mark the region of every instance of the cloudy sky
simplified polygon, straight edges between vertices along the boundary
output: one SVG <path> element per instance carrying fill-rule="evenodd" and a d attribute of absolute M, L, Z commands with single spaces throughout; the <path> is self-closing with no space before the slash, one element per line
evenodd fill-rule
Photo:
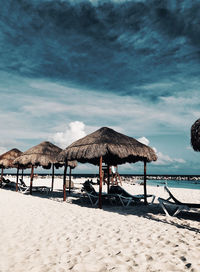
<path fill-rule="evenodd" d="M 148 173 L 179 174 L 200 174 L 200 154 L 190 148 L 190 127 L 200 116 L 200 5 L 200 1 L 156 0 L 100 0 L 1 0 L 0 19 L 0 96 L 1 100 L 0 115 L 0 153 L 16 147 L 23 151 L 43 141 L 48 140 L 64 148 L 75 140 L 84 136 L 103 126 L 107 126 L 137 139 L 156 149 L 158 161 L 148 165 Z M 126 173 L 142 173 L 142 164 L 120 166 L 120 171 Z M 80 165 L 75 172 L 89 172 L 98 170 L 88 165 Z"/>

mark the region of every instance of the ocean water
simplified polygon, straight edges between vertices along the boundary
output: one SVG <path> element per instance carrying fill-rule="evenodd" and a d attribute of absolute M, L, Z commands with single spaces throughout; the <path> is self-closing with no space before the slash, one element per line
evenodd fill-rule
<path fill-rule="evenodd" d="M 200 180 L 196 181 L 192 180 L 187 181 L 189 180 L 147 180 L 147 185 L 150 186 L 165 186 L 165 184 L 170 188 L 180 188 L 195 189 L 200 190 Z"/>

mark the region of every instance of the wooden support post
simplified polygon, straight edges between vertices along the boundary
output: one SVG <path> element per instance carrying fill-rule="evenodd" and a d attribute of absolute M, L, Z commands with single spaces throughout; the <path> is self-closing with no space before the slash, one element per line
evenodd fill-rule
<path fill-rule="evenodd" d="M 147 202 L 147 196 L 146 181 L 146 160 L 144 160 L 144 201 L 145 205 L 149 204 Z"/>
<path fill-rule="evenodd" d="M 71 192 L 71 172 L 72 170 L 70 166 L 69 170 L 70 168 L 69 177 L 69 195 Z"/>
<path fill-rule="evenodd" d="M 103 180 L 102 173 L 102 156 L 100 157 L 99 170 L 99 175 L 100 179 L 99 188 L 99 208 L 102 209 L 102 181 L 103 183 L 102 178 Z"/>
<path fill-rule="evenodd" d="M 25 169 L 22 169 L 21 174 L 21 179 L 23 182 L 24 170 Z"/>
<path fill-rule="evenodd" d="M 34 167 L 33 164 L 31 170 L 30 183 L 30 193 L 32 196 L 32 187 L 33 183 L 34 171 Z"/>
<path fill-rule="evenodd" d="M 17 166 L 17 170 L 16 183 L 16 193 L 18 190 L 18 185 L 19 171 L 19 166 Z"/>
<path fill-rule="evenodd" d="M 2 165 L 1 172 L 1 176 L 0 183 L 0 187 L 2 187 L 3 175 L 3 167 Z"/>
<path fill-rule="evenodd" d="M 110 167 L 111 166 L 107 165 L 107 192 L 109 195 L 110 185 Z"/>
<path fill-rule="evenodd" d="M 54 164 L 52 164 L 52 181 L 51 188 L 51 192 L 53 192 L 54 180 Z"/>
<path fill-rule="evenodd" d="M 67 161 L 65 161 L 64 169 L 63 182 L 63 201 L 66 201 L 66 181 L 67 167 Z"/>

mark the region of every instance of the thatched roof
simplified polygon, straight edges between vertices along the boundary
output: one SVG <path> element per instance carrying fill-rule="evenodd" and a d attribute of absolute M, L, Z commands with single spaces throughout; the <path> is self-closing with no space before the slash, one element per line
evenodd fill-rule
<path fill-rule="evenodd" d="M 200 119 L 199 119 L 192 125 L 191 130 L 191 144 L 194 150 L 196 151 L 200 151 Z"/>
<path fill-rule="evenodd" d="M 57 158 L 58 154 L 62 151 L 62 149 L 55 145 L 49 142 L 45 141 L 31 148 L 26 151 L 19 157 L 14 161 L 14 163 L 19 165 L 20 166 L 34 165 L 35 166 L 41 166 L 44 168 L 49 169 L 53 163 L 54 164 L 57 168 L 63 166 L 64 163 L 62 161 L 58 162 L 56 158 Z M 72 166 L 74 166 L 74 162 L 72 162 Z"/>
<path fill-rule="evenodd" d="M 17 167 L 13 165 L 13 161 L 23 153 L 19 150 L 15 148 L 9 151 L 4 153 L 5 154 L 0 155 L 0 167 L 3 168 L 1 167 L 6 168 L 8 168 Z"/>
<path fill-rule="evenodd" d="M 99 158 L 103 155 L 103 162 L 112 165 L 122 164 L 126 162 L 130 163 L 140 161 L 145 161 L 149 162 L 157 160 L 157 157 L 153 149 L 139 142 L 135 139 L 122 134 L 117 132 L 112 129 L 105 127 L 103 127 L 98 130 L 79 140 L 73 143 L 59 154 L 58 159 L 61 160 L 67 159 L 68 160 L 76 160 L 82 163 L 91 163 L 97 165 L 99 164 Z"/>
<path fill-rule="evenodd" d="M 71 161 L 69 161 L 67 162 L 68 166 L 72 167 L 70 168 L 73 169 L 76 167 L 77 167 L 77 161 L 75 160 Z"/>

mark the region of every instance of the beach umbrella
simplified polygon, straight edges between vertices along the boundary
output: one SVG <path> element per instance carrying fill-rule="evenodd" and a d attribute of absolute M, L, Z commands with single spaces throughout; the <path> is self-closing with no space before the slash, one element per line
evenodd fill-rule
<path fill-rule="evenodd" d="M 8 168 L 12 168 L 16 167 L 13 163 L 15 159 L 21 155 L 22 153 L 21 151 L 16 148 L 15 148 L 13 149 L 12 149 L 6 152 L 1 155 L 0 154 L 0 159 L 1 175 L 1 181 L 0 186 L 2 186 L 3 173 L 3 169 Z M 18 177 L 19 169 L 17 166 L 17 179 L 18 181 Z"/>
<path fill-rule="evenodd" d="M 101 208 L 102 177 L 102 162 L 106 163 L 108 166 L 113 165 L 123 164 L 127 162 L 130 163 L 134 163 L 140 161 L 144 161 L 144 187 L 145 203 L 147 203 L 146 198 L 146 162 L 156 161 L 157 157 L 153 149 L 139 142 L 133 138 L 117 132 L 114 130 L 107 127 L 103 127 L 98 130 L 73 143 L 65 149 L 59 154 L 58 159 L 63 161 L 66 160 L 76 160 L 82 163 L 90 163 L 99 166 L 100 181 L 99 192 L 99 207 Z"/>
<path fill-rule="evenodd" d="M 200 151 L 200 119 L 199 119 L 192 125 L 191 130 L 191 144 L 194 150 L 196 151 Z"/>
<path fill-rule="evenodd" d="M 20 157 L 17 158 L 14 162 L 14 164 L 19 166 L 20 167 L 25 167 L 31 165 L 30 189 L 30 194 L 32 194 L 32 187 L 34 172 L 34 167 L 36 167 L 40 166 L 46 169 L 50 169 L 52 166 L 52 189 L 53 191 L 54 175 L 54 167 L 58 168 L 63 166 L 65 164 L 56 160 L 56 159 L 58 155 L 62 150 L 62 149 L 55 145 L 47 141 L 45 141 L 33 147 L 22 153 Z"/>

